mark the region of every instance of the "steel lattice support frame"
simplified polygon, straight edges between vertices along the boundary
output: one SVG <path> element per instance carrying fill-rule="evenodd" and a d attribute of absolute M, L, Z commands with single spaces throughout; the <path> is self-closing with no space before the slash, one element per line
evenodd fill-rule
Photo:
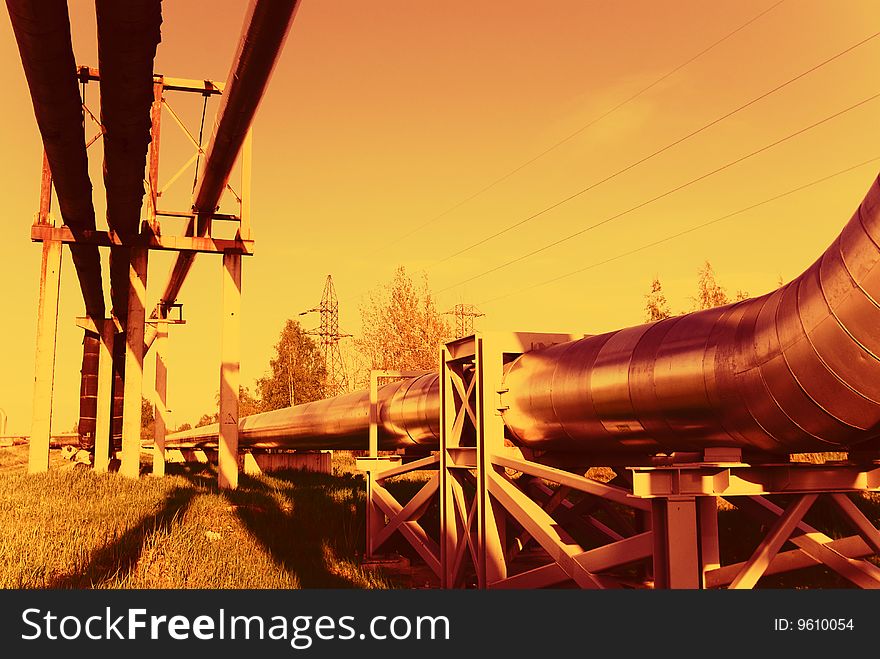
<path fill-rule="evenodd" d="M 441 456 L 435 453 L 425 456 L 379 455 L 378 444 L 378 385 L 380 379 L 416 377 L 427 373 L 423 371 L 402 371 L 373 369 L 370 378 L 370 422 L 368 442 L 368 456 L 356 458 L 357 469 L 365 474 L 367 486 L 366 499 L 366 536 L 365 561 L 372 561 L 381 557 L 380 550 L 398 532 L 410 545 L 439 578 L 441 549 L 426 531 L 422 519 L 432 502 L 440 496 L 440 476 L 437 471 Z M 408 502 L 400 502 L 386 487 L 385 481 L 394 477 L 426 470 L 431 473 L 426 482 Z"/>
<path fill-rule="evenodd" d="M 555 587 L 569 583 L 585 588 L 642 587 L 667 588 L 751 588 L 763 577 L 821 564 L 861 588 L 880 588 L 880 568 L 863 559 L 880 554 L 880 532 L 847 494 L 880 490 L 880 466 L 876 463 L 807 464 L 793 463 L 750 465 L 741 462 L 738 450 L 708 449 L 700 462 L 646 466 L 615 465 L 616 480 L 606 483 L 585 476 L 584 455 L 535 454 L 506 441 L 497 402 L 503 365 L 526 350 L 567 340 L 567 335 L 513 334 L 479 334 L 450 342 L 441 351 L 441 442 L 439 454 L 403 465 L 400 456 L 361 458 L 358 466 L 368 474 L 367 557 L 371 557 L 398 531 L 440 576 L 442 587 L 515 588 Z M 721 565 L 718 526 L 718 501 L 724 498 L 768 529 L 746 561 Z M 830 499 L 855 534 L 835 540 L 804 521 L 804 516 L 820 498 Z M 384 481 L 399 474 L 440 467 L 408 504 L 396 501 L 384 486 Z M 435 496 L 440 498 L 439 548 L 420 522 L 420 518 Z M 766 497 L 775 495 L 789 495 L 785 509 Z M 781 551 L 788 541 L 795 549 Z"/>
<path fill-rule="evenodd" d="M 154 311 L 154 319 L 147 320 L 146 289 L 149 250 L 222 254 L 223 324 L 220 378 L 221 400 L 220 467 L 218 477 L 221 487 L 236 487 L 238 479 L 237 433 L 238 429 L 237 387 L 241 282 L 241 256 L 254 253 L 250 221 L 250 184 L 252 137 L 249 129 L 242 150 L 240 196 L 227 184 L 239 204 L 239 214 L 210 214 L 209 218 L 236 222 L 238 228 L 234 238 L 222 239 L 212 237 L 210 230 L 204 236 L 178 235 L 162 232 L 161 217 L 193 218 L 193 211 L 158 210 L 158 199 L 205 151 L 171 108 L 164 95 L 167 91 L 197 93 L 207 97 L 222 94 L 223 85 L 207 80 L 188 80 L 155 75 L 150 149 L 148 154 L 146 219 L 133 239 L 125 240 L 116 231 L 78 230 L 55 225 L 49 213 L 53 179 L 44 158 L 41 180 L 40 210 L 31 229 L 31 241 L 43 243 L 35 375 L 34 409 L 29 456 L 29 472 L 47 471 L 51 421 L 61 248 L 63 244 L 103 247 L 130 253 L 126 318 L 80 318 L 77 324 L 101 337 L 94 465 L 97 471 L 107 471 L 113 452 L 111 432 L 113 337 L 124 336 L 126 349 L 120 474 L 136 479 L 140 474 L 141 432 L 141 398 L 145 353 L 145 331 L 148 324 L 158 325 L 167 335 L 167 325 L 182 322 L 168 319 L 168 305 Z M 193 144 L 194 155 L 159 188 L 160 132 L 165 109 Z M 163 356 L 158 355 L 154 406 L 159 416 L 154 437 L 154 475 L 164 474 L 164 454 L 166 371 Z M 98 70 L 80 66 L 75 75 L 84 84 L 101 79 Z M 101 138 L 103 129 L 95 115 L 84 103 L 83 111 L 100 128 L 88 145 Z"/>

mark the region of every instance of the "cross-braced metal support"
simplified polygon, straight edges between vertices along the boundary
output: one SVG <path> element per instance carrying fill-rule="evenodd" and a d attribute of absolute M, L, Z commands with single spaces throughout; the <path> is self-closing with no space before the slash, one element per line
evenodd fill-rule
<path fill-rule="evenodd" d="M 582 587 L 614 587 L 621 581 L 609 572 L 613 568 L 643 562 L 651 553 L 651 533 L 638 527 L 650 505 L 631 500 L 624 489 L 539 463 L 506 441 L 498 401 L 504 364 L 527 350 L 573 339 L 569 334 L 479 334 L 446 344 L 441 365 L 441 476 L 443 487 L 441 523 L 443 587 L 455 587 L 473 582 L 479 588 L 532 588 L 554 586 L 569 580 Z M 634 523 L 617 510 L 620 506 L 630 510 Z M 605 522 L 596 510 L 604 510 Z"/>
<path fill-rule="evenodd" d="M 574 338 L 567 335 L 531 334 L 478 334 L 448 343 L 441 351 L 441 438 L 439 454 L 403 465 L 400 456 L 359 460 L 368 474 L 368 558 L 398 530 L 440 576 L 442 587 L 517 588 L 557 587 L 569 584 L 584 588 L 644 587 L 665 588 L 751 588 L 763 577 L 821 564 L 860 588 L 880 588 L 880 569 L 864 558 L 880 554 L 880 532 L 848 495 L 880 490 L 880 466 L 876 462 L 815 464 L 789 462 L 756 465 L 744 464 L 737 449 L 707 448 L 700 461 L 662 464 L 646 456 L 633 467 L 618 463 L 593 478 L 590 452 L 566 453 L 539 452 L 517 447 L 507 438 L 500 414 L 503 365 L 524 352 Z M 718 517 L 719 501 L 723 498 L 767 529 L 747 559 L 723 565 Z M 396 502 L 383 485 L 392 476 L 437 466 L 439 470 L 409 503 Z M 805 521 L 806 514 L 821 499 L 831 500 L 840 520 L 854 529 L 851 536 L 835 539 Z M 439 548 L 419 521 L 435 493 L 440 505 Z"/>
<path fill-rule="evenodd" d="M 673 501 L 680 503 L 677 526 L 659 524 L 654 528 L 659 542 L 654 564 L 658 567 L 657 586 L 750 589 L 763 577 L 821 564 L 860 588 L 880 588 L 880 569 L 864 558 L 880 555 L 880 533 L 849 495 L 880 490 L 880 464 L 829 464 L 788 463 L 753 466 L 741 463 L 717 464 L 701 463 L 633 468 L 633 495 L 651 501 L 657 518 L 659 509 Z M 718 501 L 722 498 L 767 529 L 747 560 L 720 565 L 717 519 Z M 854 530 L 854 535 L 835 539 L 805 521 L 805 517 L 819 500 L 832 501 L 836 519 Z M 786 498 L 782 507 L 766 497 L 781 494 Z M 690 548 L 686 557 L 673 553 L 684 545 Z M 787 542 L 794 549 L 782 551 Z"/>
<path fill-rule="evenodd" d="M 163 218 L 193 218 L 193 209 L 179 211 L 158 208 L 163 194 L 205 154 L 200 138 L 196 139 L 166 100 L 166 91 L 196 93 L 208 98 L 222 93 L 223 85 L 207 80 L 188 80 L 155 75 L 150 148 L 145 189 L 146 217 L 134 239 L 124 240 L 114 231 L 72 231 L 68 226 L 56 226 L 51 217 L 52 175 L 44 155 L 39 212 L 31 230 L 31 241 L 43 243 L 35 371 L 34 402 L 29 454 L 29 472 L 47 471 L 50 438 L 61 253 L 63 243 L 129 249 L 128 307 L 119 318 L 79 318 L 79 326 L 100 336 L 94 466 L 97 471 L 107 471 L 112 456 L 111 433 L 113 336 L 120 330 L 125 334 L 124 402 L 122 416 L 122 444 L 120 474 L 135 478 L 140 474 L 142 386 L 145 351 L 145 326 L 151 321 L 167 328 L 167 316 L 164 307 L 155 319 L 147 320 L 146 293 L 149 250 L 162 250 L 211 253 L 223 255 L 223 340 L 220 375 L 221 415 L 219 482 L 224 488 L 237 485 L 238 374 L 241 272 L 241 256 L 254 253 L 250 221 L 250 161 L 253 142 L 249 131 L 241 155 L 241 196 L 227 183 L 239 206 L 239 214 L 209 214 L 209 230 L 206 236 L 175 235 L 160 225 Z M 167 112 L 193 145 L 193 155 L 160 187 L 159 156 L 162 118 Z M 154 440 L 154 475 L 164 474 L 164 438 L 167 422 L 165 394 L 166 374 L 164 355 L 157 354 L 156 425 Z M 210 231 L 210 220 L 235 221 L 237 230 L 233 238 L 215 238 Z M 96 125 L 96 133 L 87 141 L 87 148 L 102 138 L 104 131 L 96 114 L 90 110 L 83 98 L 84 119 Z M 75 74 L 83 85 L 100 78 L 98 70 L 80 66 Z"/>
<path fill-rule="evenodd" d="M 368 442 L 369 456 L 357 458 L 357 468 L 365 473 L 367 482 L 366 503 L 366 542 L 365 561 L 372 561 L 380 558 L 380 551 L 395 534 L 400 534 L 415 550 L 436 575 L 440 576 L 440 548 L 436 541 L 427 533 L 422 520 L 427 510 L 440 493 L 440 477 L 437 470 L 440 459 L 438 454 L 414 457 L 403 455 L 379 455 L 379 438 L 378 389 L 380 379 L 424 376 L 426 371 L 372 370 L 370 384 L 370 425 Z M 386 488 L 386 481 L 395 477 L 426 470 L 432 475 L 409 501 L 401 502 Z"/>

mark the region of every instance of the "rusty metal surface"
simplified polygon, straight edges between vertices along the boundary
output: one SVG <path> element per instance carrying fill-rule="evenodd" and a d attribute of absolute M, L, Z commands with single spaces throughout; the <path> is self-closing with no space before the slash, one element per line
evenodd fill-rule
<path fill-rule="evenodd" d="M 153 99 L 153 63 L 160 38 L 161 0 L 137 0 L 121 3 L 111 0 L 96 0 L 101 102 L 101 121 L 104 133 L 104 157 L 103 172 L 106 195 L 108 226 L 127 244 L 138 234 L 144 191 L 144 176 L 151 124 L 150 111 Z M 109 256 L 111 305 L 124 323 L 127 306 L 130 250 L 124 247 L 113 247 Z"/>
<path fill-rule="evenodd" d="M 74 230 L 95 228 L 95 212 L 92 199 L 92 187 L 88 171 L 81 101 L 74 72 L 75 68 L 67 6 L 65 0 L 48 0 L 39 4 L 23 0 L 7 0 L 6 4 L 17 43 L 34 108 L 35 115 L 51 170 L 63 221 Z M 71 245 L 71 252 L 88 314 L 96 319 L 105 315 L 98 247 Z"/>

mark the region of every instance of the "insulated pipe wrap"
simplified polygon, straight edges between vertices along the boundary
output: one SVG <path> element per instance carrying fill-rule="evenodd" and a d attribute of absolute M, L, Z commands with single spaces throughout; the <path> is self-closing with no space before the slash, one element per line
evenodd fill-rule
<path fill-rule="evenodd" d="M 502 417 L 512 441 L 523 447 L 620 456 L 694 451 L 725 447 L 766 454 L 872 448 L 880 446 L 880 230 L 880 184 L 875 180 L 861 206 L 828 250 L 799 277 L 769 294 L 723 306 L 527 352 L 514 359 L 505 369 L 501 397 Z M 270 446 L 288 448 L 365 448 L 369 423 L 369 394 L 361 392 L 242 419 L 241 446 L 256 446 L 271 437 Z M 390 449 L 417 444 L 435 449 L 439 444 L 439 376 L 431 375 L 380 387 L 380 448 Z M 216 441 L 216 426 L 172 435 L 171 444 Z"/>

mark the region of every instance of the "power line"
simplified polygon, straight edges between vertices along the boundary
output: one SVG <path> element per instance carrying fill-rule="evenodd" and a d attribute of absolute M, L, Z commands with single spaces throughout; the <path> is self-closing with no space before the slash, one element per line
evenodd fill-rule
<path fill-rule="evenodd" d="M 730 32 L 635 93 L 604 112 L 568 135 L 475 192 L 469 196 L 429 219 L 385 246 L 389 248 L 397 244 L 491 189 L 562 145 L 571 140 L 624 106 L 633 101 L 750 25 L 786 1 L 780 0 Z"/>
<path fill-rule="evenodd" d="M 502 269 L 540 253 L 631 213 L 744 161 L 787 141 L 880 97 L 880 91 L 871 96 L 805 127 L 721 166 L 627 209 L 529 252 L 452 285 L 445 287 L 437 292 L 440 293 L 470 282 Z"/>
<path fill-rule="evenodd" d="M 688 134 L 668 144 L 663 147 L 567 197 L 529 216 L 510 225 L 451 254 L 434 263 L 431 268 L 461 255 L 529 222 L 646 162 L 693 137 L 788 86 L 857 48 L 880 36 L 880 31 L 873 34 L 770 90 L 765 92 L 733 110 L 717 118 Z"/>
<path fill-rule="evenodd" d="M 668 242 L 742 214 L 845 174 L 880 160 L 880 155 L 869 159 L 776 195 L 735 211 L 702 223 L 652 242 L 603 260 L 549 279 L 542 282 L 482 301 L 478 304 L 488 304 L 541 287 L 624 258 Z"/>

